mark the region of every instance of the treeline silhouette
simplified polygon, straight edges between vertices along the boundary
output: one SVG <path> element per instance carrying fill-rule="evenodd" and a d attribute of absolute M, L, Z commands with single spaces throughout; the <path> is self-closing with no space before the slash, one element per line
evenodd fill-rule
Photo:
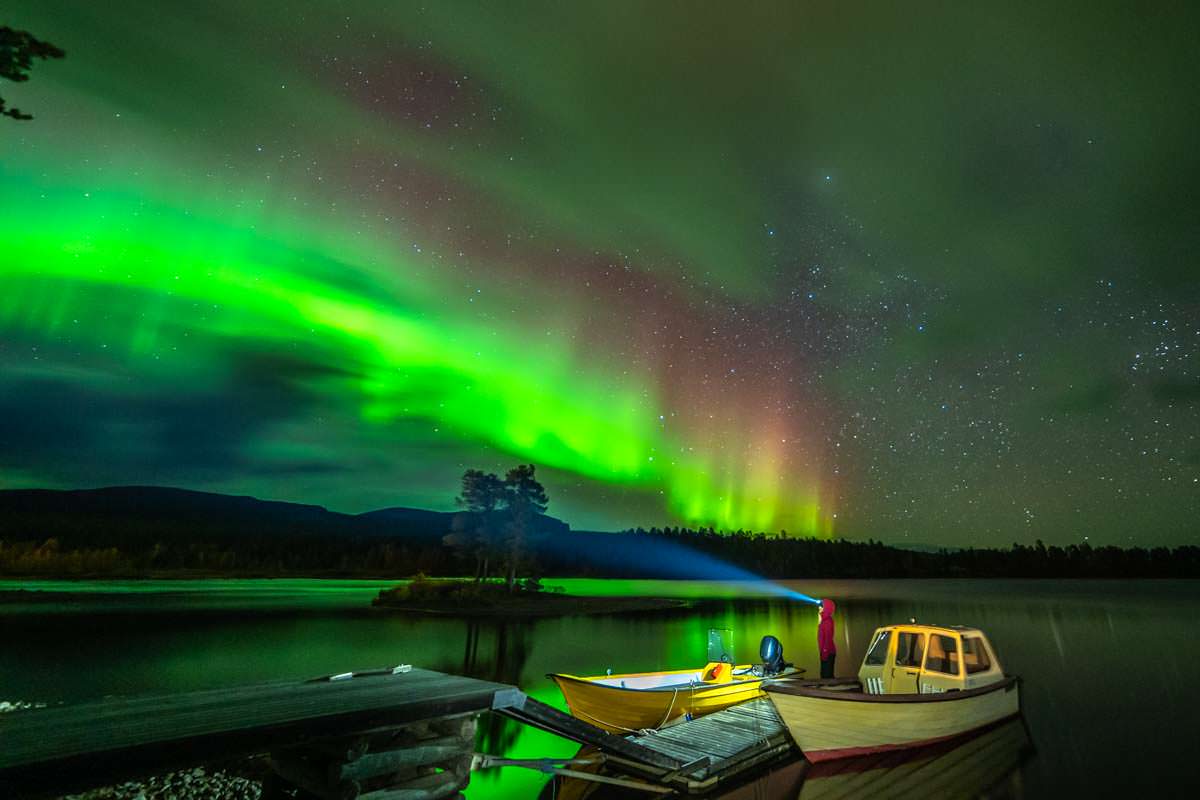
<path fill-rule="evenodd" d="M 768 578 L 947 578 L 964 577 L 987 578 L 1193 578 L 1200 577 L 1200 546 L 1140 548 L 1094 547 L 1085 542 L 1064 547 L 1036 541 L 1032 546 L 1014 543 L 1008 548 L 973 548 L 921 551 L 889 546 L 878 541 L 828 540 L 739 531 L 730 533 L 682 528 L 625 530 L 630 549 L 651 548 L 665 542 L 688 547 Z"/>
<path fill-rule="evenodd" d="M 23 577 L 111 577 L 182 576 L 263 577 L 303 576 L 326 577 L 400 577 L 422 572 L 431 576 L 461 575 L 467 561 L 457 558 L 453 550 L 440 544 L 361 538 L 333 538 L 299 535 L 287 540 L 271 536 L 233 541 L 156 541 L 140 547 L 127 544 L 110 547 L 73 546 L 54 537 L 43 541 L 0 541 L 0 575 Z"/>
<path fill-rule="evenodd" d="M 1064 547 L 1014 544 L 1011 548 L 921 552 L 888 546 L 876 541 L 822 540 L 742 533 L 724 534 L 683 529 L 659 531 L 612 533 L 566 532 L 547 540 L 528 559 L 524 572 L 533 576 L 720 579 L 728 576 L 703 567 L 693 570 L 681 548 L 769 578 L 1200 578 L 1200 546 L 1144 548 L 1091 547 L 1086 543 Z M 0 541 L 0 574 L 11 576 L 76 577 L 132 577 L 152 575 L 403 577 L 415 574 L 462 577 L 471 574 L 477 563 L 470 555 L 435 538 L 339 537 L 296 535 L 286 538 L 266 537 L 224 541 L 158 541 L 139 547 L 120 545 L 105 547 L 73 546 L 56 538 L 40 541 Z M 665 544 L 673 548 L 665 560 L 659 553 Z"/>
<path fill-rule="evenodd" d="M 478 574 L 478 550 L 462 544 L 462 532 L 479 531 L 486 521 L 468 512 L 449 513 L 391 508 L 359 515 L 338 514 L 318 507 L 153 487 L 124 487 L 70 492 L 0 491 L 0 575 L 22 577 L 272 576 L 405 577 L 416 574 L 461 577 Z M 1133 548 L 1012 544 L 1010 548 L 974 548 L 928 552 L 892 547 L 876 541 L 821 540 L 770 534 L 668 528 L 607 533 L 572 531 L 552 517 L 538 515 L 519 568 L 522 576 L 719 579 L 733 577 L 733 566 L 767 578 L 1200 578 L 1200 546 Z"/>

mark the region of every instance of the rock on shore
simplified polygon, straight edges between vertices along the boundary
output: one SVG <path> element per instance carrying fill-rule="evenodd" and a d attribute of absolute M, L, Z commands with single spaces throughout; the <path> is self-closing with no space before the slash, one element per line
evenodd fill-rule
<path fill-rule="evenodd" d="M 155 776 L 142 781 L 130 782 L 95 789 L 82 793 L 63 796 L 62 800 L 258 800 L 262 793 L 262 787 L 258 782 L 220 770 L 210 772 L 200 767 Z"/>

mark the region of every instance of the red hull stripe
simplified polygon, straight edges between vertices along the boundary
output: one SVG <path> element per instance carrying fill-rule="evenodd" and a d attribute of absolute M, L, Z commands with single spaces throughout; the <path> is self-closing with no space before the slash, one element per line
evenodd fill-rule
<path fill-rule="evenodd" d="M 888 744 L 860 747 L 855 747 L 803 752 L 805 758 L 812 763 L 816 763 L 838 759 L 849 758 L 929 746 L 961 737 L 980 729 L 988 727 L 1011 718 L 1017 715 L 1012 715 L 980 727 L 966 730 L 950 735 L 897 744 Z"/>

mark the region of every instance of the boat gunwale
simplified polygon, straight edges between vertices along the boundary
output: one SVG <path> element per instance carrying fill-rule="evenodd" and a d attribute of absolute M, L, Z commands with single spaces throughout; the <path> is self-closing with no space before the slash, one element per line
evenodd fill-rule
<path fill-rule="evenodd" d="M 674 684 L 644 688 L 611 685 L 606 683 L 598 683 L 595 679 L 558 673 L 547 673 L 546 677 L 556 682 L 563 681 L 599 688 L 616 691 L 646 693 L 668 693 L 686 690 L 701 691 L 708 691 L 726 688 L 745 688 L 747 684 L 756 683 L 762 683 L 767 679 L 760 676 L 724 682 L 699 682 Z M 597 676 L 606 678 L 627 676 L 612 676 Z"/>
<path fill-rule="evenodd" d="M 875 703 L 915 703 L 946 702 L 971 698 L 1002 690 L 1007 691 L 1017 688 L 1021 678 L 1008 675 L 1001 680 L 988 685 L 966 690 L 929 693 L 883 694 L 869 694 L 862 692 L 853 692 L 822 689 L 817 687 L 791 686 L 785 681 L 775 683 L 764 681 L 762 688 L 765 692 L 820 699 Z"/>
<path fill-rule="evenodd" d="M 660 675 L 679 675 L 698 674 L 702 672 L 703 668 L 651 671 L 632 673 L 617 673 L 589 676 L 580 676 L 567 673 L 546 673 L 547 677 L 559 675 L 579 680 L 596 681 L 603 679 L 626 678 L 633 678 Z M 754 665 L 734 665 L 740 667 L 752 668 Z"/>

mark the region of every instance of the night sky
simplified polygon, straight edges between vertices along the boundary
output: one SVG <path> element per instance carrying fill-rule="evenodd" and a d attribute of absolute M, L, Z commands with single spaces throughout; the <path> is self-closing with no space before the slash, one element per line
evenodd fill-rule
<path fill-rule="evenodd" d="M 1200 512 L 1200 105 L 1199 6 L 1167 3 L 527 3 L 123 2 L 9 0 L 0 20 L 66 49 L 67 59 L 36 64 L 29 84 L 0 83 L 0 95 L 37 118 L 0 121 L 0 486 L 70 487 L 155 483 L 319 504 L 354 512 L 395 504 L 450 509 L 462 470 L 535 462 L 551 496 L 550 512 L 583 529 L 684 524 L 952 545 L 1079 542 L 1151 545 L 1197 543 Z"/>

